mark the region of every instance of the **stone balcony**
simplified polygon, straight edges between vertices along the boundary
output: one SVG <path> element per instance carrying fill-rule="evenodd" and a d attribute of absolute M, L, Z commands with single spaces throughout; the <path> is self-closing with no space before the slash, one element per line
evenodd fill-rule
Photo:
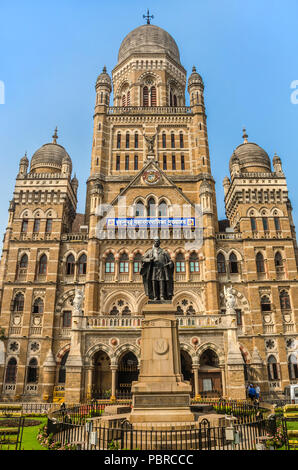
<path fill-rule="evenodd" d="M 188 115 L 192 114 L 192 110 L 191 107 L 185 106 L 167 107 L 169 106 L 152 106 L 148 107 L 140 106 L 129 106 L 125 107 L 121 106 L 115 106 L 107 108 L 107 115 L 145 115 L 143 114 L 157 115 L 164 114 L 183 115 L 187 114 Z"/>

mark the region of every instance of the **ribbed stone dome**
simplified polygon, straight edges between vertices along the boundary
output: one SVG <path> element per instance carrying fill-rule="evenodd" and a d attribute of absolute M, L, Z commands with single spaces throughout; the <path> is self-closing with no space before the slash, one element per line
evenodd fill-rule
<path fill-rule="evenodd" d="M 243 129 L 244 133 L 243 136 L 244 142 L 235 149 L 230 159 L 229 165 L 230 173 L 232 169 L 233 162 L 237 162 L 239 164 L 241 172 L 271 172 L 271 164 L 270 159 L 268 155 L 265 150 L 255 143 L 247 141 L 247 136 L 246 131 L 247 130 Z"/>
<path fill-rule="evenodd" d="M 169 33 L 157 26 L 150 24 L 145 24 L 131 31 L 124 39 L 121 44 L 118 55 L 118 64 L 133 54 L 143 54 L 166 53 L 180 64 L 180 56 L 178 47 L 175 41 Z"/>
<path fill-rule="evenodd" d="M 72 169 L 72 164 L 71 159 L 64 147 L 54 142 L 45 144 L 34 153 L 31 160 L 30 171 L 39 170 L 44 168 L 46 169 L 50 168 L 59 172 L 61 171 L 63 161 L 67 160 L 70 164 L 70 168 Z"/>

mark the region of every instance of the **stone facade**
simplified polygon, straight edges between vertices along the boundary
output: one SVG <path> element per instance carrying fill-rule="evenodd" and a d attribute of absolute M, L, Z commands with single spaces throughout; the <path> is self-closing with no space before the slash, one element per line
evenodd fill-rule
<path fill-rule="evenodd" d="M 65 149 L 57 143 L 58 136 L 55 130 L 52 142 L 43 146 L 31 157 L 30 168 L 27 156 L 22 158 L 9 211 L 9 218 L 3 244 L 0 277 L 1 309 L 0 323 L 6 337 L 0 351 L 1 400 L 52 400 L 62 396 L 68 402 L 78 402 L 105 394 L 115 396 L 118 391 L 130 391 L 131 384 L 137 377 L 140 364 L 142 310 L 147 301 L 139 272 L 141 256 L 152 246 L 152 235 L 142 228 L 132 237 L 120 238 L 123 231 L 108 224 L 104 217 L 108 209 L 111 218 L 124 218 L 121 203 L 125 202 L 125 217 L 177 217 L 178 208 L 188 207 L 190 217 L 195 217 L 196 205 L 201 207 L 202 244 L 188 243 L 194 230 L 164 229 L 158 232 L 175 265 L 175 285 L 173 303 L 179 326 L 182 372 L 185 380 L 190 380 L 195 395 L 221 395 L 234 398 L 245 397 L 245 385 L 251 381 L 259 384 L 263 393 L 282 390 L 285 385 L 297 381 L 297 357 L 296 328 L 298 301 L 296 237 L 286 180 L 280 158 L 275 154 L 272 164 L 268 154 L 256 144 L 249 142 L 246 132 L 230 159 L 230 175 L 223 180 L 227 220 L 218 221 L 214 180 L 211 173 L 202 78 L 194 67 L 189 77 L 180 62 L 179 50 L 173 38 L 159 27 L 148 24 L 136 29 L 124 39 L 119 52 L 119 60 L 110 77 L 105 68 L 97 79 L 91 169 L 87 185 L 85 214 L 76 213 L 78 179 L 72 176 L 72 162 Z M 84 289 L 84 300 L 81 313 L 75 315 L 73 303 L 77 288 Z M 230 290 L 233 307 L 228 306 L 227 286 Z M 185 104 L 186 85 L 191 106 Z M 110 96 L 113 90 L 115 106 L 110 106 Z"/>

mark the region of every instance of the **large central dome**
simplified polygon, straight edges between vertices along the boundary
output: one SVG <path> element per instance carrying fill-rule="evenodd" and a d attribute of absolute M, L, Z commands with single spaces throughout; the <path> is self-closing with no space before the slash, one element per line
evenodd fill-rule
<path fill-rule="evenodd" d="M 145 24 L 131 31 L 124 39 L 121 44 L 118 55 L 118 63 L 120 63 L 132 54 L 143 54 L 166 53 L 180 64 L 180 57 L 179 50 L 175 41 L 169 33 L 157 26 L 149 24 Z"/>

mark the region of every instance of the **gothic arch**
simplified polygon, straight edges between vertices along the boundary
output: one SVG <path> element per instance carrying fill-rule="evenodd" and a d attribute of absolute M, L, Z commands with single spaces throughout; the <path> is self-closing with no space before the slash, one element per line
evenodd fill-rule
<path fill-rule="evenodd" d="M 86 351 L 84 361 L 85 361 L 85 365 L 91 365 L 93 356 L 99 351 L 105 352 L 111 360 L 111 364 L 115 365 L 116 363 L 116 359 L 115 352 L 112 347 L 104 343 L 98 343 L 92 346 Z"/>
<path fill-rule="evenodd" d="M 62 359 L 65 354 L 66 353 L 70 351 L 70 343 L 68 343 L 61 348 L 56 355 L 56 364 L 59 365 Z"/>
<path fill-rule="evenodd" d="M 132 313 L 137 312 L 137 308 L 136 303 L 134 298 L 131 294 L 126 291 L 124 291 L 118 290 L 120 291 L 110 293 L 105 299 L 102 310 L 104 315 L 109 315 L 113 303 L 121 299 L 125 299 L 131 307 L 131 309 Z"/>
<path fill-rule="evenodd" d="M 209 349 L 213 351 L 218 357 L 219 361 L 219 365 L 221 366 L 225 364 L 225 357 L 224 352 L 219 346 L 215 344 L 210 342 L 205 342 L 207 343 L 204 343 L 198 347 L 197 352 L 198 362 L 200 362 L 200 359 L 202 355 L 205 351 Z"/>
<path fill-rule="evenodd" d="M 56 313 L 60 314 L 63 306 L 68 299 L 75 296 L 75 289 L 71 289 L 63 294 L 58 300 L 56 304 Z"/>
<path fill-rule="evenodd" d="M 181 342 L 180 345 L 180 349 L 188 353 L 190 356 L 192 360 L 192 363 L 196 363 L 197 357 L 197 355 L 195 349 L 189 344 Z"/>
<path fill-rule="evenodd" d="M 123 355 L 127 352 L 132 352 L 136 357 L 138 361 L 138 364 L 140 364 L 140 357 L 141 353 L 140 348 L 139 348 L 135 345 L 129 343 L 125 343 L 118 347 L 115 351 L 115 356 L 116 362 L 118 365 Z"/>

